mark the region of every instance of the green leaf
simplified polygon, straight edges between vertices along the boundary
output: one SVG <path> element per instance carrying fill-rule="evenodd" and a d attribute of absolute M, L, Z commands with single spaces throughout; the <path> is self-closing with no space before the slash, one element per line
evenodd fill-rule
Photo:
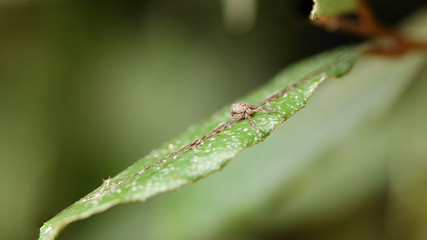
<path fill-rule="evenodd" d="M 314 3 L 313 8 L 310 14 L 310 19 L 315 19 L 321 16 L 330 17 L 337 16 L 341 15 L 355 12 L 356 7 L 357 3 L 357 0 L 313 0 Z"/>
<path fill-rule="evenodd" d="M 104 182 L 100 187 L 75 203 L 44 224 L 40 231 L 40 239 L 53 239 L 61 229 L 71 222 L 82 219 L 103 211 L 115 205 L 125 203 L 143 201 L 159 193 L 175 190 L 184 185 L 192 183 L 222 168 L 232 158 L 241 151 L 264 140 L 278 124 L 285 121 L 280 113 L 267 113 L 261 112 L 254 114 L 253 118 L 261 132 L 256 132 L 246 120 L 241 120 L 217 135 L 204 142 L 196 148 L 181 154 L 149 169 L 138 175 L 134 174 L 183 146 L 208 133 L 218 125 L 230 119 L 229 106 L 226 106 L 207 121 L 189 129 L 185 133 L 152 152 L 109 181 Z M 341 77 L 350 71 L 363 49 L 362 47 L 348 47 L 337 49 L 301 62 L 288 68 L 282 72 L 268 84 L 255 92 L 237 101 L 255 104 L 262 101 L 281 90 L 298 82 L 302 83 L 268 104 L 269 108 L 277 109 L 285 115 L 287 119 L 305 106 L 308 100 L 321 82 L 328 78 Z"/>

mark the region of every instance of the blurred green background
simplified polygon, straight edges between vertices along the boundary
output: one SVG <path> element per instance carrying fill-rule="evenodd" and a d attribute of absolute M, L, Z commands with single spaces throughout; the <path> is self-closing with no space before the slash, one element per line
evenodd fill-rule
<path fill-rule="evenodd" d="M 57 213 L 94 189 L 105 179 L 116 174 L 164 142 L 182 132 L 189 126 L 206 118 L 225 105 L 262 85 L 288 64 L 336 46 L 361 41 L 348 35 L 327 32 L 311 25 L 307 17 L 312 5 L 310 0 L 238 1 L 49 1 L 1 0 L 0 9 L 0 185 L 3 190 L 0 199 L 0 239 L 35 239 L 42 224 Z M 365 239 L 427 239 L 427 116 L 426 107 L 427 73 L 425 65 L 412 71 L 383 104 L 377 105 L 370 117 L 358 118 L 350 112 L 353 107 L 369 105 L 358 100 L 368 89 L 382 90 L 363 83 L 361 76 L 325 83 L 306 108 L 279 128 L 266 142 L 243 152 L 222 171 L 178 191 L 156 197 L 143 204 L 119 206 L 104 213 L 70 225 L 60 234 L 59 239 Z M 395 24 L 425 4 L 425 0 L 386 1 L 370 1 L 382 21 Z M 384 96 L 373 90 L 375 102 Z"/>

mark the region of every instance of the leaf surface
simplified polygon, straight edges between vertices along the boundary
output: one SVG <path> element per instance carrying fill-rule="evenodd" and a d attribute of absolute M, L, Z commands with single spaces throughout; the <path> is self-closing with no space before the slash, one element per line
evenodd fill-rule
<path fill-rule="evenodd" d="M 229 106 L 227 106 L 204 122 L 196 126 L 189 128 L 186 132 L 155 150 L 110 180 L 105 181 L 104 184 L 75 203 L 44 224 L 40 231 L 40 239 L 54 239 L 61 229 L 73 221 L 86 218 L 92 215 L 103 211 L 117 204 L 144 201 L 153 196 L 163 192 L 173 191 L 184 185 L 192 183 L 224 167 L 228 161 L 241 151 L 264 140 L 274 130 L 276 126 L 284 121 L 282 114 L 261 112 L 253 114 L 253 118 L 261 132 L 254 130 L 247 120 L 241 120 L 225 130 L 202 143 L 196 148 L 178 155 L 139 174 L 135 174 L 151 164 L 208 133 L 220 124 L 230 119 Z M 284 114 L 287 119 L 305 106 L 308 100 L 321 82 L 328 78 L 341 77 L 350 71 L 362 51 L 363 47 L 347 47 L 337 49 L 311 58 L 294 65 L 281 72 L 268 84 L 236 102 L 247 102 L 253 104 L 261 102 L 281 90 L 298 82 L 302 83 L 270 103 L 266 107 L 275 109 Z"/>

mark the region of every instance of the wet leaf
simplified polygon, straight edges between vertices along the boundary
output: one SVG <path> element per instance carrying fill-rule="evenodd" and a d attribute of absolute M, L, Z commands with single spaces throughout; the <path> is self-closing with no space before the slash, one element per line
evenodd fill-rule
<path fill-rule="evenodd" d="M 204 142 L 196 148 L 178 155 L 137 175 L 135 173 L 200 137 L 208 133 L 218 125 L 230 119 L 229 106 L 227 106 L 204 122 L 187 130 L 186 132 L 155 150 L 115 177 L 106 181 L 98 188 L 72 205 L 44 224 L 40 231 L 40 239 L 52 239 L 58 234 L 60 230 L 73 221 L 86 218 L 118 204 L 144 201 L 153 196 L 163 192 L 173 191 L 184 185 L 192 183 L 220 169 L 239 152 L 255 144 L 262 142 L 273 131 L 276 126 L 284 121 L 282 115 L 278 113 L 267 113 L 261 112 L 254 114 L 253 118 L 261 132 L 257 132 L 246 120 L 241 120 L 225 130 Z M 298 82 L 302 83 L 270 103 L 268 107 L 278 110 L 288 118 L 304 107 L 320 83 L 329 78 L 341 77 L 350 71 L 362 51 L 362 47 L 348 47 L 334 50 L 311 58 L 289 67 L 277 75 L 270 83 L 251 94 L 237 101 L 255 104 L 262 101 L 281 90 Z"/>

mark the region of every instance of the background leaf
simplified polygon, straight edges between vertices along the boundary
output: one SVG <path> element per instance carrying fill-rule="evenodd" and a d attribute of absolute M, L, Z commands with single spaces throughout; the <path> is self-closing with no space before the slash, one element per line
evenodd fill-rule
<path fill-rule="evenodd" d="M 351 13 L 354 13 L 356 9 L 357 4 L 357 0 L 315 0 L 313 5 L 313 9 L 311 12 L 311 19 L 315 19 L 320 16 L 328 17 L 332 17 Z"/>

